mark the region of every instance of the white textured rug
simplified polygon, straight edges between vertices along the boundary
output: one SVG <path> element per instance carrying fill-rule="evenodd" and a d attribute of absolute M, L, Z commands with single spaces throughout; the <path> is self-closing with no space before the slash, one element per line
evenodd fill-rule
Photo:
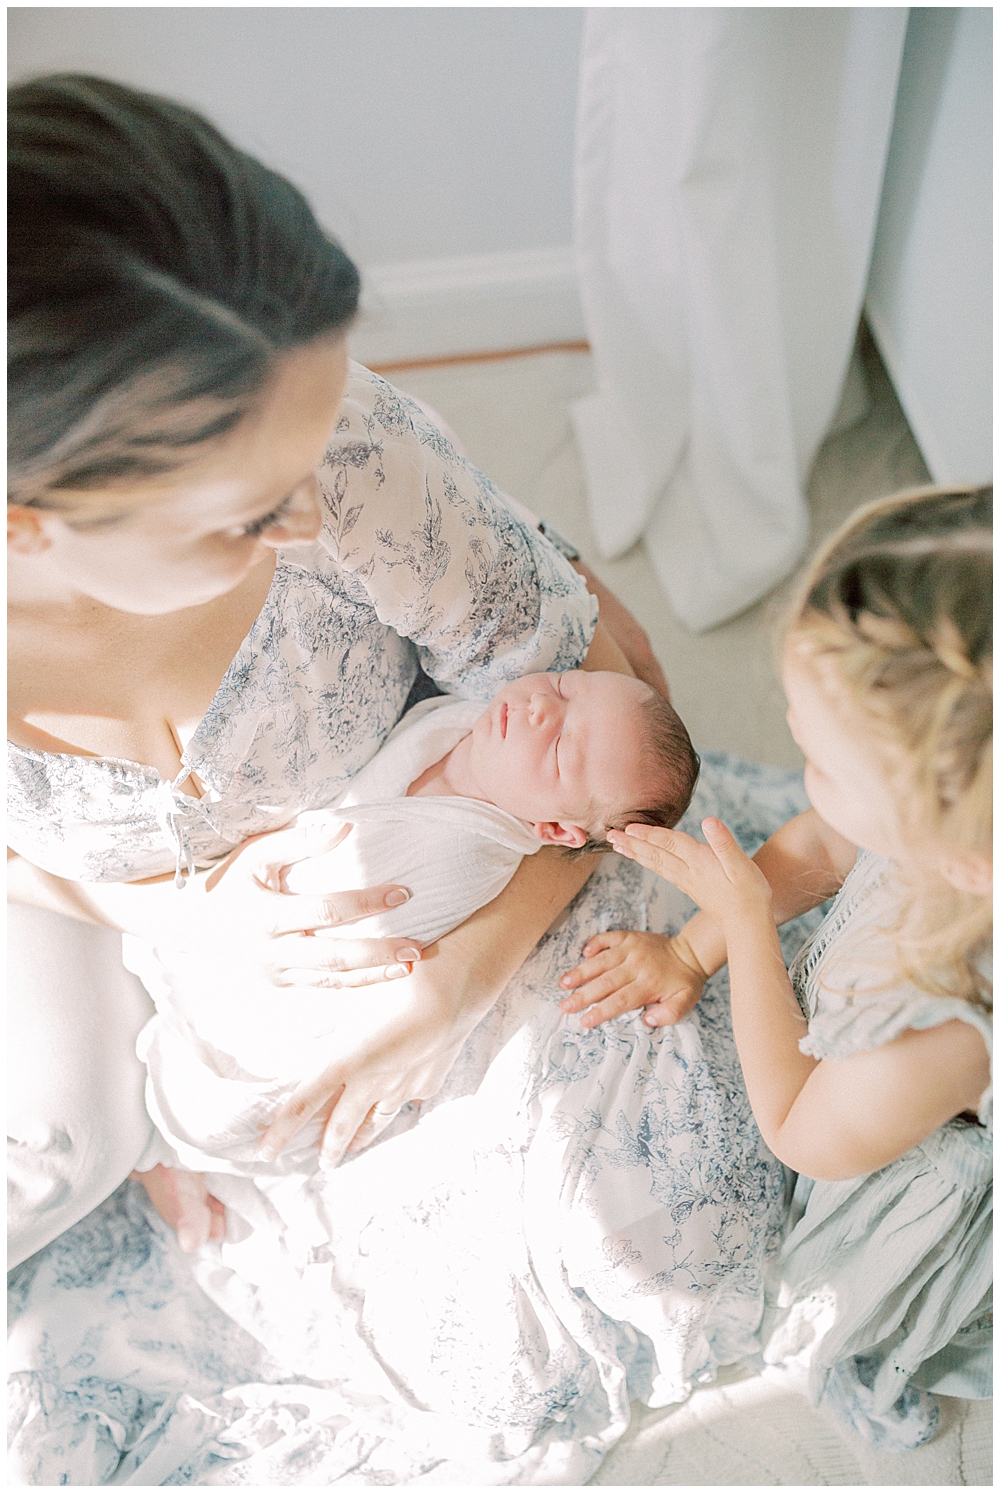
<path fill-rule="evenodd" d="M 634 1404 L 632 1427 L 604 1461 L 590 1484 L 608 1487 L 641 1486 L 992 1486 L 992 1401 L 975 1402 L 941 1397 L 942 1427 L 934 1441 L 910 1453 L 877 1452 L 850 1430 L 823 1413 L 811 1409 L 802 1398 L 743 1370 L 724 1370 L 715 1385 L 696 1391 L 686 1403 L 653 1412 Z"/>

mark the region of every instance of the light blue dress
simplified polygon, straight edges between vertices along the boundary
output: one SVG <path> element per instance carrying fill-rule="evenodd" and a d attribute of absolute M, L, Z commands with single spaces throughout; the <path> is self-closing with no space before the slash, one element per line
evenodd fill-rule
<path fill-rule="evenodd" d="M 797 1182 L 791 1226 L 774 1275 L 765 1359 L 800 1379 L 814 1403 L 824 1402 L 876 1445 L 901 1448 L 919 1444 L 936 1430 L 937 1412 L 928 1390 L 977 1399 L 992 1395 L 992 1085 L 982 1096 L 977 1123 L 955 1118 L 896 1161 L 868 1175 L 840 1182 Z M 926 1029 L 957 1018 L 976 1028 L 992 1054 L 992 1016 L 985 1007 L 967 1001 L 928 994 L 894 976 L 890 936 L 898 897 L 890 861 L 863 851 L 825 921 L 794 961 L 789 974 L 810 1028 L 800 1048 L 818 1059 L 837 1062 L 892 1041 L 907 1029 Z"/>

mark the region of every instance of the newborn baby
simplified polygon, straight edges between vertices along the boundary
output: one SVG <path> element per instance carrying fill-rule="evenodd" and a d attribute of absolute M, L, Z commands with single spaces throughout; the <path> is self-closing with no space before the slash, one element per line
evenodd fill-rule
<path fill-rule="evenodd" d="M 682 816 L 691 798 L 699 765 L 683 723 L 666 700 L 640 681 L 615 673 L 578 671 L 529 675 L 506 686 L 455 747 L 409 785 L 407 796 L 457 796 L 489 802 L 528 824 L 539 841 L 579 850 L 604 848 L 607 830 L 638 821 L 671 828 Z"/>
<path fill-rule="evenodd" d="M 401 935 L 429 944 L 500 893 L 524 856 L 550 843 L 574 853 L 605 846 L 607 830 L 637 821 L 670 828 L 682 817 L 694 789 L 699 763 L 683 723 L 669 704 L 645 684 L 617 673 L 576 672 L 529 675 L 504 687 L 485 711 L 476 703 L 445 696 L 423 702 L 407 713 L 369 764 L 357 776 L 333 813 L 353 828 L 336 849 L 290 868 L 285 881 L 292 892 L 326 892 L 393 881 L 411 888 L 410 901 L 329 934 L 350 937 Z M 159 1129 L 183 1164 L 193 1169 L 254 1174 L 272 1168 L 293 1170 L 316 1140 L 310 1132 L 272 1163 L 261 1163 L 255 1146 L 268 1117 L 308 1066 L 307 1046 L 331 1030 L 333 1002 L 326 990 L 278 991 L 259 974 L 176 949 L 154 950 L 131 941 L 129 962 L 154 997 L 158 1013 L 143 1031 L 138 1048 L 148 1067 L 147 1104 Z"/>

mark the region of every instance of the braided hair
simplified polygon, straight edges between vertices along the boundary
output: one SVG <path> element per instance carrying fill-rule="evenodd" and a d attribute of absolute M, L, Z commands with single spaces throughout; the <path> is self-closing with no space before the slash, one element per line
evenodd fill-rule
<path fill-rule="evenodd" d="M 896 746 L 906 766 L 895 792 L 907 837 L 917 846 L 931 842 L 949 852 L 990 858 L 992 839 L 992 487 L 911 492 L 865 506 L 822 550 L 809 569 L 790 620 L 788 637 L 831 662 L 835 677 L 872 723 L 877 735 Z M 988 992 L 979 965 L 992 922 L 988 900 L 955 890 L 929 867 L 925 873 L 910 873 L 909 899 L 895 933 L 903 974 L 924 989 L 985 1000 Z"/>

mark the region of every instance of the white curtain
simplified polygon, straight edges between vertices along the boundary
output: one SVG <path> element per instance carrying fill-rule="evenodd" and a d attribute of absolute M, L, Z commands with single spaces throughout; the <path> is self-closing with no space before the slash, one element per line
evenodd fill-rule
<path fill-rule="evenodd" d="M 864 295 L 907 19 L 907 8 L 656 8 L 589 9 L 584 32 L 576 166 L 578 264 L 586 324 L 596 363 L 599 391 L 575 404 L 573 412 L 598 546 L 606 559 L 618 556 L 643 537 L 674 612 L 694 631 L 711 627 L 752 604 L 795 566 L 808 535 L 802 483 L 838 404 Z"/>

